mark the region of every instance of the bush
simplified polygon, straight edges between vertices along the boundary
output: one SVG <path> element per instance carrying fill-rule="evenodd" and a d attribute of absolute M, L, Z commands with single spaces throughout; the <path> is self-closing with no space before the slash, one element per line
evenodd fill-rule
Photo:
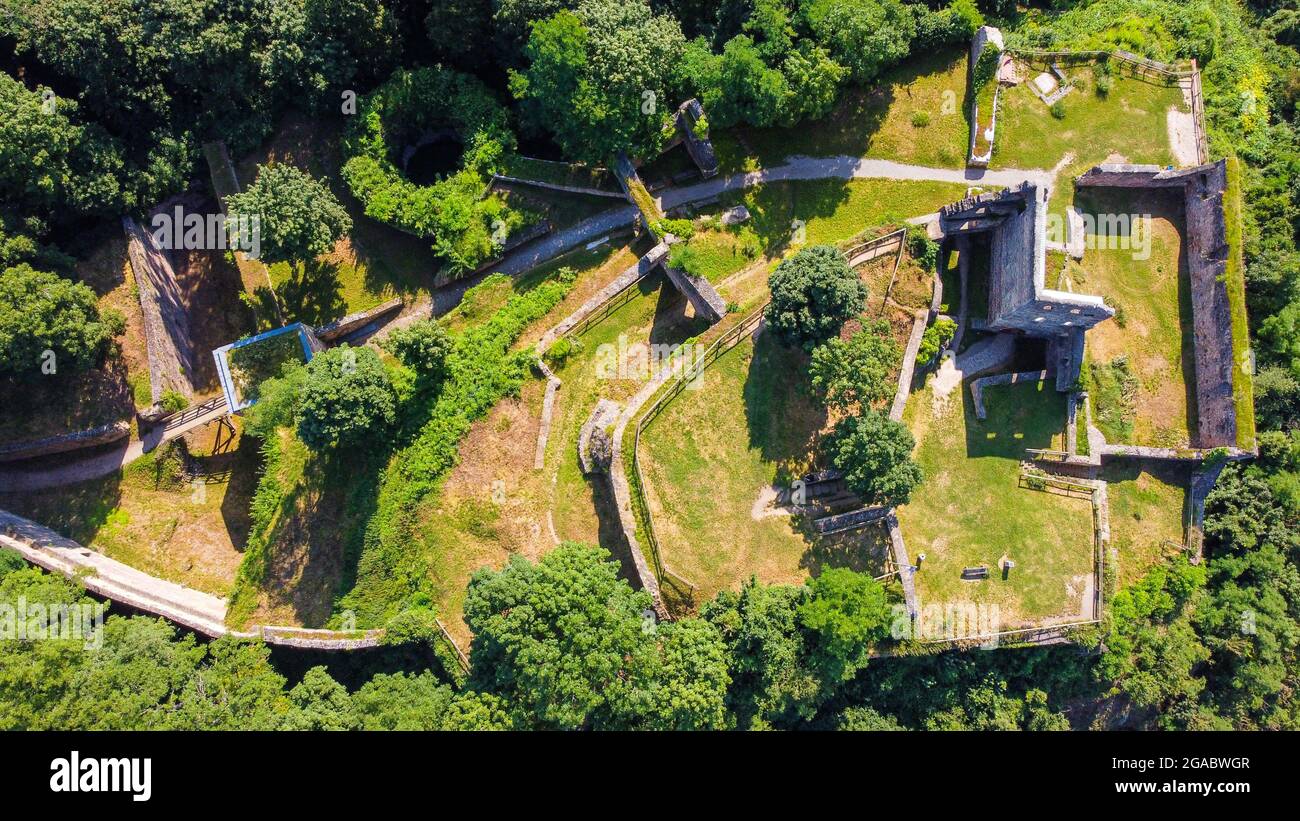
<path fill-rule="evenodd" d="M 345 344 L 319 354 L 308 364 L 296 416 L 298 437 L 309 447 L 316 451 L 357 446 L 374 437 L 382 439 L 396 419 L 396 399 L 392 382 L 377 353 L 370 347 L 352 348 Z"/>
<path fill-rule="evenodd" d="M 849 266 L 842 253 L 833 246 L 821 245 L 806 248 L 780 263 L 770 276 L 771 300 L 765 312 L 765 320 L 785 345 L 798 346 L 810 352 L 820 343 L 838 334 L 845 321 L 861 313 L 868 295 L 866 286 Z"/>
<path fill-rule="evenodd" d="M 161 395 L 159 404 L 162 409 L 169 413 L 176 413 L 186 408 L 189 403 L 188 399 L 182 394 L 174 390 L 167 390 Z"/>
<path fill-rule="evenodd" d="M 123 331 L 124 322 L 120 313 L 106 311 L 101 315 L 94 292 L 83 283 L 76 283 L 52 273 L 40 272 L 25 264 L 5 270 L 0 276 L 0 376 L 30 381 L 58 372 L 83 371 L 99 365 L 112 339 Z"/>
<path fill-rule="evenodd" d="M 923 480 L 922 470 L 911 457 L 916 442 L 911 433 L 903 424 L 874 411 L 867 411 L 860 416 L 844 419 L 838 424 L 829 440 L 831 460 L 835 467 L 843 472 L 846 485 L 866 502 L 888 506 L 907 503 L 911 493 Z"/>
<path fill-rule="evenodd" d="M 452 347 L 452 342 L 448 333 L 436 319 L 429 318 L 393 332 L 384 343 L 383 348 L 395 356 L 405 365 L 423 377 L 435 380 L 441 379 L 445 374 L 447 357 Z"/>
<path fill-rule="evenodd" d="M 917 355 L 917 363 L 923 365 L 931 364 L 943 347 L 953 339 L 957 327 L 954 321 L 945 317 L 941 317 L 925 330 Z"/>
<path fill-rule="evenodd" d="M 695 235 L 695 225 L 690 219 L 682 219 L 665 219 L 657 220 L 655 226 L 655 233 L 661 236 L 665 234 L 671 234 L 685 242 Z"/>
<path fill-rule="evenodd" d="M 1113 88 L 1113 79 L 1109 76 L 1100 76 L 1096 81 L 1094 88 L 1096 95 L 1103 98 L 1107 97 Z"/>
<path fill-rule="evenodd" d="M 920 111 L 912 113 L 911 120 L 911 125 L 916 128 L 922 128 L 927 127 L 930 123 L 930 118 L 927 112 Z"/>
<path fill-rule="evenodd" d="M 926 272 L 934 272 L 937 268 L 940 248 L 938 244 L 929 238 L 926 227 L 915 225 L 907 227 L 906 240 L 908 253 Z"/>
<path fill-rule="evenodd" d="M 1050 113 L 1052 117 L 1059 120 L 1063 120 L 1066 115 L 1066 110 L 1063 101 L 1059 100 L 1052 104 L 1049 108 Z"/>

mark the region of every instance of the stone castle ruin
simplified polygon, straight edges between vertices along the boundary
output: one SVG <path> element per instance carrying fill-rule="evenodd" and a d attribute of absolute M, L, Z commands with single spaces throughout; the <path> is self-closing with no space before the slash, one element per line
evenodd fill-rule
<path fill-rule="evenodd" d="M 1011 189 L 969 197 L 939 210 L 939 224 L 945 239 L 980 235 L 989 245 L 988 316 L 980 329 L 1048 340 L 1048 365 L 1055 370 L 1057 390 L 1071 392 L 1079 377 L 1086 331 L 1116 313 L 1100 296 L 1067 292 L 1046 287 L 1046 190 L 1029 182 Z M 1226 162 L 1222 161 L 1175 171 L 1151 165 L 1102 164 L 1091 169 L 1075 181 L 1076 187 L 1110 187 L 1149 191 L 1182 191 L 1185 205 L 1185 244 L 1189 270 L 1193 328 L 1197 431 L 1193 445 L 1201 449 L 1237 446 L 1237 425 L 1233 391 L 1235 369 L 1229 301 L 1224 276 L 1228 256 L 1222 198 L 1226 187 Z"/>
<path fill-rule="evenodd" d="M 945 237 L 979 234 L 987 234 L 990 250 L 988 313 L 986 330 L 1019 334 L 1048 340 L 1056 366 L 1058 390 L 1068 390 L 1077 380 L 1081 363 L 1085 331 L 1115 314 L 1100 296 L 1072 293 L 1046 287 L 1046 193 L 1041 187 L 1028 183 L 1009 190 L 970 197 L 940 210 L 940 225 Z"/>
<path fill-rule="evenodd" d="M 1227 186 L 1226 161 L 1222 161 L 1180 170 L 1168 170 L 1152 165 L 1105 164 L 1094 167 L 1076 180 L 1076 187 L 1108 187 L 1158 191 L 1182 191 L 1185 213 L 1185 246 L 1188 265 L 1192 311 L 1197 432 L 1195 445 L 1202 448 L 1235 447 L 1237 440 L 1237 423 L 1232 380 L 1236 375 L 1232 339 L 1231 311 L 1225 278 L 1228 254 L 1223 198 Z"/>

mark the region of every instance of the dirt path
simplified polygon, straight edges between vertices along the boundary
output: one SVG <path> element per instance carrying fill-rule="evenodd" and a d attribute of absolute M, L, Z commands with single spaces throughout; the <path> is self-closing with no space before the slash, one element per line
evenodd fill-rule
<path fill-rule="evenodd" d="M 227 413 L 226 404 L 222 404 L 181 424 L 152 430 L 142 439 L 134 439 L 110 449 L 70 462 L 52 467 L 0 470 L 0 492 L 17 493 L 36 491 L 82 482 L 108 475 L 132 462 L 166 442 L 178 438 L 193 429 L 209 424 Z"/>

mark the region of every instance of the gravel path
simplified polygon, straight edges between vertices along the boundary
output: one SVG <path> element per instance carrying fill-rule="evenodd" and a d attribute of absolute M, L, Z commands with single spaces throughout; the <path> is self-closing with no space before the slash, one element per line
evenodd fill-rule
<path fill-rule="evenodd" d="M 944 169 L 848 156 L 812 157 L 798 155 L 787 158 L 783 165 L 756 171 L 715 178 L 688 186 L 669 189 L 657 198 L 661 208 L 667 209 L 765 183 L 796 180 L 876 178 L 1010 186 L 1029 181 L 1041 186 L 1050 186 L 1054 178 L 1054 171 L 1037 169 Z"/>

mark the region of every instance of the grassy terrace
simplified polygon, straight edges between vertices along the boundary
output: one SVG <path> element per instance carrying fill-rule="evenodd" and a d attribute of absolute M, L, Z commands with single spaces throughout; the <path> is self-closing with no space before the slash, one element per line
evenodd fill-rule
<path fill-rule="evenodd" d="M 812 467 L 817 441 L 826 422 L 825 413 L 810 399 L 806 354 L 777 345 L 770 333 L 738 343 L 703 372 L 698 389 L 687 389 L 665 407 L 642 434 L 641 455 L 647 497 L 666 564 L 697 586 L 697 601 L 706 601 L 722 589 L 735 588 L 753 574 L 765 582 L 798 584 L 828 565 L 879 572 L 886 544 L 880 530 L 868 529 L 833 537 L 815 538 L 805 522 L 770 506 L 777 487 L 788 488 L 791 481 Z"/>
<path fill-rule="evenodd" d="M 1062 98 L 1065 118 L 1057 120 L 1027 86 L 1044 67 L 1038 64 L 1027 71 L 1024 83 L 1001 90 L 998 107 L 998 132 L 991 167 L 1052 168 L 1068 153 L 1075 154 L 1065 180 L 1111 157 L 1129 162 L 1167 164 L 1174 161 L 1168 138 L 1167 113 L 1170 108 L 1187 111 L 1180 87 L 1120 75 L 1118 68 L 1112 75 L 1112 89 L 1104 96 L 1096 92 L 1096 80 L 1101 76 L 1095 68 L 1084 65 L 1066 68 L 1066 75 L 1079 86 Z M 1071 186 L 1061 185 L 1056 191 L 1066 196 Z"/>
<path fill-rule="evenodd" d="M 651 421 L 642 436 L 640 455 L 646 494 L 665 564 L 695 585 L 697 602 L 706 600 L 722 589 L 735 588 L 752 574 L 771 583 L 799 583 L 828 566 L 844 566 L 881 574 L 888 536 L 876 527 L 828 537 L 815 536 L 807 521 L 775 506 L 778 492 L 789 488 L 793 479 L 820 465 L 818 442 L 831 425 L 826 412 L 813 401 L 810 391 L 807 354 L 780 346 L 769 333 L 745 338 L 710 365 L 694 388 L 682 391 Z M 910 333 L 912 320 L 907 311 L 893 307 L 882 311 L 882 298 L 896 258 L 891 254 L 858 266 L 871 294 L 862 322 L 885 315 L 901 349 Z M 767 297 L 765 270 L 752 267 L 749 273 L 728 281 L 723 295 L 742 305 L 741 317 L 755 309 Z M 928 304 L 931 281 L 916 262 L 904 256 L 894 296 L 904 304 Z M 861 326 L 858 320 L 847 322 L 842 335 L 849 336 Z"/>
<path fill-rule="evenodd" d="M 976 420 L 967 386 L 961 386 L 961 394 L 937 398 L 931 386 L 912 395 L 904 418 L 918 440 L 917 457 L 926 479 L 909 504 L 899 509 L 900 522 L 910 555 L 926 554 L 917 582 L 922 606 L 971 603 L 998 605 L 1004 629 L 1055 619 L 1077 619 L 1086 593 L 1093 588 L 1093 520 L 1090 500 L 1023 488 L 1018 481 L 1025 448 L 1059 448 L 1064 429 L 1064 397 L 1048 385 L 1024 384 L 989 388 L 984 394 L 988 420 Z M 963 567 L 988 565 L 991 578 L 981 581 L 962 581 Z M 999 562 L 1005 556 L 1017 564 L 1007 581 L 1002 581 Z"/>
<path fill-rule="evenodd" d="M 192 457 L 185 461 L 179 443 L 155 450 L 110 476 L 59 488 L 25 494 L 0 494 L 0 507 L 41 523 L 74 540 L 147 573 L 222 597 L 229 594 L 240 561 L 249 525 L 248 513 L 250 498 L 255 486 L 258 458 L 255 443 L 244 445 L 242 437 L 232 452 L 212 456 L 212 431 L 204 428 L 185 437 Z"/>
<path fill-rule="evenodd" d="M 545 383 L 540 377 L 525 384 L 519 397 L 501 401 L 487 417 L 475 423 L 460 447 L 461 460 L 449 475 L 441 493 L 425 502 L 417 512 L 417 534 L 427 558 L 436 592 L 434 605 L 458 643 L 467 646 L 470 635 L 461 617 L 467 581 L 476 569 L 486 566 L 499 568 L 514 554 L 536 559 L 562 538 L 613 545 L 613 535 L 602 531 L 598 508 L 609 503 L 604 482 L 591 482 L 581 473 L 576 453 L 577 432 L 601 396 L 623 401 L 639 388 L 647 374 L 637 372 L 637 345 L 649 342 L 681 342 L 700 328 L 684 314 L 685 301 L 658 276 L 640 282 L 630 300 L 577 338 L 576 351 L 554 369 L 564 384 L 558 392 L 543 471 L 535 471 L 533 463 Z M 636 252 L 628 248 L 605 249 L 584 268 L 578 284 L 563 303 L 527 331 L 516 347 L 528 345 L 636 259 Z M 621 336 L 627 356 L 626 379 L 607 379 L 597 369 L 597 358 L 619 348 Z M 475 306 L 472 313 L 490 312 L 489 306 Z"/>
<path fill-rule="evenodd" d="M 1116 238 L 1093 235 L 1077 273 L 1075 290 L 1104 296 L 1117 312 L 1115 317 L 1089 330 L 1087 351 L 1093 379 L 1094 418 L 1109 442 L 1172 447 L 1188 445 L 1195 426 L 1195 392 L 1190 286 L 1183 246 L 1183 208 L 1181 196 L 1172 193 L 1142 194 L 1116 189 L 1092 189 L 1078 194 L 1077 205 L 1087 215 L 1120 214 L 1151 215 L 1146 228 Z M 1150 239 L 1149 259 L 1146 254 L 1144 234 Z"/>
<path fill-rule="evenodd" d="M 1190 468 L 1176 463 L 1142 462 L 1127 459 L 1109 461 L 1099 477 L 1108 482 L 1109 520 L 1111 531 L 1111 546 L 1118 554 L 1118 579 L 1121 587 L 1141 579 L 1151 567 L 1164 562 L 1171 555 L 1179 551 L 1184 542 L 1184 521 L 1187 489 L 1190 477 Z"/>
<path fill-rule="evenodd" d="M 845 155 L 889 159 L 901 162 L 952 168 L 963 167 L 968 133 L 964 101 L 967 57 L 964 49 L 919 56 L 890 71 L 871 89 L 852 88 L 844 90 L 831 113 L 811 127 L 804 123 L 793 128 L 752 128 L 714 129 L 712 135 L 722 174 L 781 164 L 786 157 L 794 155 L 822 156 Z"/>

